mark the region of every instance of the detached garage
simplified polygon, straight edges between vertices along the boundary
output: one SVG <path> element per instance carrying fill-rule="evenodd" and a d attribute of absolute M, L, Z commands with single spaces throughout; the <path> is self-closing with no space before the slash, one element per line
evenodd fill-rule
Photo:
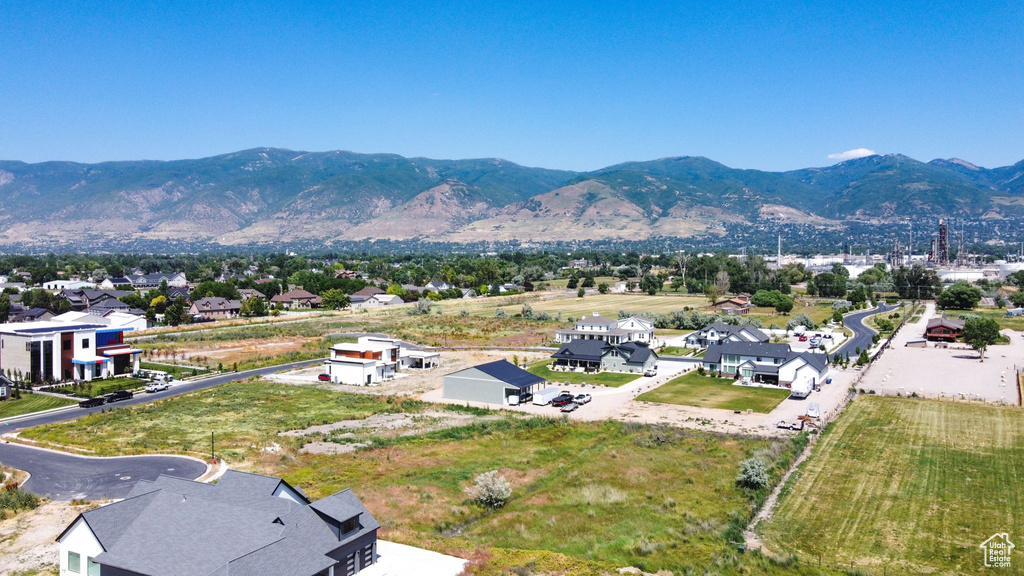
<path fill-rule="evenodd" d="M 444 376 L 443 398 L 498 404 L 508 404 L 508 397 L 513 396 L 522 397 L 527 394 L 532 394 L 535 387 L 545 382 L 544 378 L 530 373 L 504 360 L 500 360 L 455 372 Z"/>

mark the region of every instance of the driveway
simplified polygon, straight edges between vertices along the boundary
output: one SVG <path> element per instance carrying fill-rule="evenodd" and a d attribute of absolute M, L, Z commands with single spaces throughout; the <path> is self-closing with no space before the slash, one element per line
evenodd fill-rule
<path fill-rule="evenodd" d="M 199 460 L 175 456 L 151 456 L 100 458 L 86 457 L 10 443 L 0 443 L 0 462 L 7 466 L 27 471 L 32 476 L 24 486 L 27 491 L 56 500 L 82 499 L 87 500 L 124 498 L 138 480 L 153 480 L 162 474 L 192 480 L 207 472 L 207 466 Z"/>
<path fill-rule="evenodd" d="M 245 379 L 254 376 L 264 376 L 282 371 L 302 368 L 322 363 L 324 359 L 317 359 L 221 375 L 194 381 L 174 383 L 167 391 L 152 393 L 139 392 L 131 399 L 92 408 L 82 408 L 75 406 L 43 414 L 22 416 L 8 419 L 0 423 L 0 433 L 8 433 L 32 427 L 76 419 L 85 415 L 124 406 L 134 405 L 218 386 L 226 383 Z"/>

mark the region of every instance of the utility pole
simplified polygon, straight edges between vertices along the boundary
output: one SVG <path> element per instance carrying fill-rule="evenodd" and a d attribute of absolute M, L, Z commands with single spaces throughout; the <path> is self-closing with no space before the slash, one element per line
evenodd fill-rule
<path fill-rule="evenodd" d="M 215 451 L 215 433 L 212 429 L 211 432 L 211 458 L 213 462 L 216 462 Z"/>

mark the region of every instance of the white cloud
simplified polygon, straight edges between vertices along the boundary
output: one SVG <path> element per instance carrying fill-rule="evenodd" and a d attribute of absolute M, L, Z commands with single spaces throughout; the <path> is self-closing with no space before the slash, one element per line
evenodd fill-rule
<path fill-rule="evenodd" d="M 829 159 L 842 161 L 876 155 L 876 152 L 872 150 L 864 148 L 860 148 L 851 150 L 840 153 L 827 155 Z"/>

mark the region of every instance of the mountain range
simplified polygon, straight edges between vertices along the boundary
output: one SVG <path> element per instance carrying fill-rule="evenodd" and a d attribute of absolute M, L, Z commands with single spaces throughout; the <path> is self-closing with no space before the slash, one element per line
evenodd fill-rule
<path fill-rule="evenodd" d="M 883 223 L 907 219 L 948 217 L 998 219 L 1024 217 L 1024 162 L 989 170 L 955 158 L 924 163 L 902 155 L 874 155 L 820 168 L 775 172 L 731 168 L 703 157 L 676 157 L 620 164 L 587 173 L 526 167 L 500 159 L 441 160 L 339 151 L 309 152 L 261 148 L 194 160 L 105 162 L 97 163 L 0 161 L 0 245 L 110 243 L 160 240 L 228 245 L 268 245 L 311 240 L 325 243 L 385 238 L 456 242 L 515 240 L 530 242 L 678 237 L 722 233 L 724 224 L 763 221 L 838 226 L 849 220 Z"/>

